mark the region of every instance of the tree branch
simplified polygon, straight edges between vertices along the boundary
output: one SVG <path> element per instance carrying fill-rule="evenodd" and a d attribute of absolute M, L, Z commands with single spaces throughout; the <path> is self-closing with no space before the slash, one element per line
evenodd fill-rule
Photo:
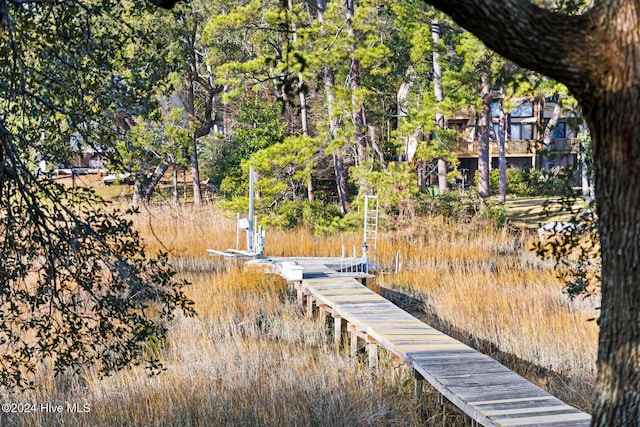
<path fill-rule="evenodd" d="M 528 0 L 424 0 L 428 3 L 448 14 L 460 25 L 475 34 L 487 47 L 523 67 L 540 72 L 566 84 L 575 89 L 584 84 L 586 76 L 584 62 L 593 48 L 589 43 L 588 33 L 595 9 L 578 16 L 571 16 L 547 10 L 534 5 Z"/>

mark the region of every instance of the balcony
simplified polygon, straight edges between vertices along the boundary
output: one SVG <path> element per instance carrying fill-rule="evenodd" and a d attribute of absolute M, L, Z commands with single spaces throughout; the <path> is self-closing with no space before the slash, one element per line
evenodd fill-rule
<path fill-rule="evenodd" d="M 517 140 L 515 141 L 506 141 L 505 146 L 505 152 L 507 156 L 530 156 L 535 154 L 535 141 L 529 140 Z M 459 156 L 477 156 L 478 154 L 479 141 L 459 141 L 451 145 L 451 149 Z M 498 141 L 490 141 L 490 156 L 497 156 L 499 152 Z"/>
<path fill-rule="evenodd" d="M 538 151 L 552 151 L 568 153 L 575 153 L 579 152 L 580 142 L 578 138 L 559 138 L 553 140 L 547 150 L 545 150 L 543 145 L 539 141 L 533 140 L 518 140 L 506 141 L 505 146 L 505 151 L 507 156 L 534 156 Z M 478 151 L 479 141 L 456 141 L 450 148 L 459 156 L 474 157 L 478 155 Z M 490 141 L 490 156 L 496 156 L 499 154 L 497 141 Z"/>
<path fill-rule="evenodd" d="M 462 141 L 457 141 L 451 144 L 450 149 L 458 155 L 469 155 L 473 156 L 478 154 L 478 145 L 479 145 L 478 141 L 468 141 L 460 140 Z"/>
<path fill-rule="evenodd" d="M 578 138 L 558 138 L 552 140 L 549 146 L 549 151 L 555 151 L 577 153 L 580 149 L 580 142 Z"/>
<path fill-rule="evenodd" d="M 530 155 L 535 153 L 535 141 L 529 140 L 515 140 L 511 141 L 505 141 L 505 151 L 507 155 Z M 498 153 L 498 143 L 492 140 L 491 153 Z"/>

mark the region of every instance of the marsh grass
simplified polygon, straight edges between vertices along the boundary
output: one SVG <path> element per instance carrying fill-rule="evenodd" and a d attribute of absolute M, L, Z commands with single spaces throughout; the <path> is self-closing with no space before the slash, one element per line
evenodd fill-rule
<path fill-rule="evenodd" d="M 426 317 L 448 332 L 455 332 L 468 343 L 484 350 L 488 348 L 486 343 L 505 355 L 502 362 L 517 361 L 510 365 L 544 388 L 584 410 L 590 409 L 595 373 L 598 327 L 596 322 L 588 320 L 598 317 L 598 297 L 570 299 L 565 293 L 551 262 L 535 256 L 536 234 L 523 229 L 497 229 L 487 222 L 475 221 L 464 224 L 451 222 L 441 217 L 422 218 L 410 228 L 380 234 L 376 257 L 378 272 L 377 285 L 408 294 L 422 301 Z M 267 254 L 275 255 L 339 256 L 344 246 L 349 257 L 355 246 L 358 252 L 362 238 L 359 232 L 327 236 L 316 236 L 304 228 L 291 231 L 270 231 L 267 237 Z M 536 372 L 541 370 L 547 373 L 536 378 Z"/>
<path fill-rule="evenodd" d="M 596 322 L 588 319 L 597 318 L 599 302 L 595 296 L 588 299 L 570 298 L 562 291 L 563 285 L 558 279 L 552 262 L 539 259 L 531 252 L 537 238 L 523 231 L 496 230 L 485 224 L 468 224 L 464 228 L 441 219 L 431 219 L 429 223 L 422 224 L 413 230 L 381 239 L 381 247 L 378 252 L 381 263 L 388 273 L 377 276 L 378 285 L 409 294 L 422 301 L 427 317 L 447 332 L 454 332 L 470 344 L 485 351 L 492 348 L 507 356 L 501 359 L 514 369 L 528 376 L 531 380 L 554 394 L 584 410 L 590 410 L 595 373 L 598 329 Z M 547 373 L 536 378 L 535 371 L 540 368 Z"/>
<path fill-rule="evenodd" d="M 240 263 L 204 258 L 205 267 L 197 266 L 196 259 L 204 254 L 186 253 L 181 258 L 191 258 L 190 268 L 180 270 L 180 276 L 191 283 L 187 291 L 195 302 L 198 316 L 194 318 L 177 317 L 170 326 L 170 333 L 164 342 L 153 344 L 163 360 L 165 372 L 150 378 L 142 367 L 135 367 L 106 378 L 99 378 L 90 371 L 79 377 L 53 378 L 44 368 L 35 391 L 2 396 L 3 401 L 37 404 L 35 413 L 0 414 L 0 425 L 129 426 L 316 425 L 320 426 L 421 425 L 424 420 L 414 400 L 408 372 L 397 376 L 386 374 L 385 369 L 394 370 L 393 365 L 383 364 L 378 374 L 361 362 L 333 349 L 326 325 L 317 320 L 305 320 L 299 307 L 293 303 L 287 284 L 279 278 L 245 271 Z M 67 408 L 75 403 L 79 409 L 86 403 L 91 409 L 86 413 L 70 413 Z M 41 405 L 62 406 L 62 413 L 43 411 Z"/>
<path fill-rule="evenodd" d="M 351 359 L 333 347 L 326 323 L 305 319 L 286 283 L 276 277 L 244 271 L 242 263 L 208 256 L 205 249 L 236 248 L 235 218 L 225 216 L 209 205 L 201 208 L 161 209 L 139 214 L 134 220 L 147 243 L 147 251 L 169 251 L 180 276 L 191 283 L 187 290 L 199 315 L 194 318 L 177 317 L 170 326 L 168 339 L 149 348 L 161 356 L 166 371 L 150 378 L 142 367 L 134 367 L 102 380 L 89 371 L 80 377 L 70 376 L 54 379 L 45 368 L 40 375 L 40 383 L 34 392 L 0 396 L 6 401 L 19 402 L 88 403 L 91 411 L 83 413 L 0 414 L 0 425 L 129 426 L 298 425 L 339 426 L 380 425 L 444 425 L 465 425 L 466 419 L 439 405 L 432 389 L 416 402 L 409 370 L 382 356 L 380 372 L 373 372 L 364 359 Z M 597 325 L 585 319 L 595 316 L 597 302 L 570 300 L 564 295 L 549 262 L 541 261 L 528 251 L 532 237 L 523 232 L 499 231 L 483 223 L 453 224 L 441 218 L 426 218 L 409 229 L 381 234 L 377 251 L 378 275 L 376 284 L 420 299 L 422 310 L 441 325 L 468 337 L 472 344 L 486 341 L 518 360 L 558 372 L 567 395 L 577 395 L 573 402 L 586 410 L 594 373 Z M 340 256 L 343 245 L 349 253 L 361 244 L 361 233 L 319 237 L 304 228 L 290 231 L 268 231 L 267 255 Z"/>
<path fill-rule="evenodd" d="M 412 227 L 380 234 L 376 257 L 378 275 L 376 282 L 380 286 L 410 295 L 422 301 L 427 320 L 433 320 L 440 328 L 481 349 L 495 349 L 505 355 L 501 361 L 516 360 L 510 367 L 528 376 L 530 380 L 584 410 L 589 410 L 595 374 L 598 329 L 597 322 L 588 320 L 598 317 L 599 301 L 597 297 L 571 299 L 565 293 L 551 261 L 535 256 L 536 234 L 524 229 L 497 229 L 490 223 L 475 220 L 462 225 L 440 217 L 428 217 L 414 223 Z M 360 232 L 318 236 L 303 228 L 286 231 L 269 231 L 267 236 L 266 255 L 340 256 L 344 249 L 349 257 L 355 246 L 357 253 L 363 240 Z M 204 218 L 203 229 L 209 223 L 222 223 L 211 218 L 221 215 L 210 208 Z M 235 220 L 226 223 L 228 234 L 234 235 Z M 536 378 L 536 371 L 548 372 Z M 199 216 L 193 215 L 195 225 Z"/>

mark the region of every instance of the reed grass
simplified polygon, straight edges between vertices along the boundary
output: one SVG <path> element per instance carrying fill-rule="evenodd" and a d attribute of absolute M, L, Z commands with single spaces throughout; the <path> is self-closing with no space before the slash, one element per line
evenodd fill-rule
<path fill-rule="evenodd" d="M 595 373 L 598 329 L 597 323 L 589 320 L 598 317 L 599 298 L 595 296 L 585 299 L 572 299 L 563 292 L 563 285 L 553 268 L 553 262 L 540 259 L 533 251 L 538 236 L 525 230 L 496 229 L 491 223 L 479 221 L 462 224 L 449 221 L 441 217 L 426 217 L 406 229 L 380 234 L 375 257 L 380 274 L 377 279 L 379 285 L 413 295 L 424 302 L 424 308 L 431 318 L 437 318 L 440 325 L 468 336 L 468 344 L 489 343 L 500 351 L 556 374 L 553 382 L 544 376 L 540 378 L 530 377 L 532 381 L 584 410 L 590 410 Z M 308 230 L 269 232 L 267 247 L 270 255 L 340 256 L 344 246 L 348 257 L 355 247 L 358 253 L 362 238 L 358 232 L 328 236 L 315 236 Z M 524 373 L 529 369 L 521 366 Z"/>
<path fill-rule="evenodd" d="M 188 252 L 180 257 L 200 258 L 211 271 L 203 272 L 204 268 L 182 269 L 179 274 L 191 283 L 186 291 L 196 304 L 198 316 L 194 318 L 179 317 L 171 323 L 168 338 L 153 349 L 162 359 L 166 371 L 151 378 L 142 367 L 133 367 L 107 378 L 99 378 L 90 370 L 80 377 L 71 376 L 54 378 L 45 368 L 41 371 L 39 384 L 34 391 L 1 395 L 4 402 L 35 403 L 37 407 L 34 413 L 0 413 L 0 425 L 43 426 L 147 426 L 290 425 L 344 426 L 395 425 L 417 426 L 425 422 L 413 397 L 408 371 L 401 376 L 388 375 L 384 363 L 377 374 L 361 361 L 351 359 L 334 348 L 327 332 L 327 325 L 317 320 L 306 320 L 284 281 L 276 277 L 244 271 L 242 264 L 218 259 L 209 260 L 207 253 Z M 71 413 L 66 409 L 75 402 L 81 409 L 85 403 L 90 406 L 87 413 Z M 175 218 L 169 217 L 157 230 L 167 230 L 172 234 Z M 48 403 L 53 407 L 62 406 L 62 413 L 46 412 L 41 405 Z"/>
<path fill-rule="evenodd" d="M 0 393 L 3 401 L 90 405 L 89 413 L 64 413 L 0 414 L 0 425 L 129 426 L 295 425 L 341 426 L 378 425 L 443 425 L 441 408 L 436 405 L 424 410 L 424 401 L 416 401 L 412 395 L 413 384 L 409 373 L 383 357 L 379 373 L 371 370 L 364 361 L 352 359 L 333 348 L 326 324 L 304 318 L 285 282 L 275 277 L 243 271 L 242 263 L 207 256 L 206 248 L 225 249 L 236 246 L 235 218 L 224 215 L 211 206 L 195 208 L 163 209 L 140 213 L 134 219 L 147 244 L 147 251 L 169 251 L 181 277 L 191 283 L 186 292 L 194 300 L 198 316 L 194 318 L 177 317 L 170 326 L 167 340 L 149 349 L 160 355 L 166 370 L 161 375 L 150 378 L 142 367 L 134 367 L 102 379 L 90 371 L 79 377 L 54 378 L 43 368 L 37 389 L 23 394 Z M 453 224 L 442 218 L 425 218 L 410 229 L 380 234 L 376 256 L 379 272 L 377 284 L 421 299 L 424 310 L 445 325 L 469 335 L 475 341 L 489 341 L 503 352 L 552 370 L 569 379 L 565 386 L 569 394 L 582 395 L 579 405 L 586 410 L 594 373 L 597 325 L 585 319 L 595 316 L 597 302 L 570 300 L 563 293 L 550 264 L 535 257 L 526 249 L 531 243 L 530 235 L 497 230 L 483 223 Z M 319 237 L 304 228 L 290 231 L 268 231 L 267 255 L 341 256 L 344 246 L 348 256 L 361 245 L 361 233 Z M 447 418 L 447 425 L 465 425 L 465 420 L 455 416 Z"/>
<path fill-rule="evenodd" d="M 563 291 L 563 285 L 556 276 L 552 262 L 539 259 L 533 252 L 537 236 L 525 230 L 497 229 L 488 222 L 478 221 L 462 224 L 450 221 L 442 217 L 425 217 L 408 228 L 380 234 L 375 255 L 378 270 L 377 285 L 411 295 L 422 301 L 429 318 L 436 319 L 440 326 L 468 337 L 467 343 L 480 347 L 480 343 L 489 343 L 500 351 L 528 363 L 555 373 L 558 381 L 549 381 L 546 377 L 529 379 L 584 410 L 590 409 L 595 373 L 598 327 L 591 319 L 598 318 L 598 297 L 571 299 Z M 340 256 L 343 252 L 350 257 L 355 250 L 359 255 L 363 236 L 357 232 L 325 236 L 314 235 L 310 230 L 300 228 L 286 231 L 268 231 L 266 255 Z M 227 222 L 227 233 L 234 229 L 235 225 Z M 221 215 L 212 210 L 206 215 Z M 214 220 L 206 220 L 203 228 Z M 521 367 L 525 374 L 529 368 Z"/>
<path fill-rule="evenodd" d="M 488 224 L 473 223 L 462 226 L 433 218 L 401 234 L 382 237 L 378 254 L 380 262 L 389 273 L 377 276 L 378 285 L 410 294 L 424 302 L 424 308 L 431 318 L 437 320 L 442 328 L 456 331 L 467 337 L 468 344 L 486 348 L 486 342 L 501 352 L 554 373 L 557 381 L 549 381 L 548 377 L 529 376 L 530 380 L 572 404 L 589 412 L 596 371 L 595 364 L 597 354 L 598 327 L 596 321 L 590 321 L 598 316 L 599 299 L 594 296 L 588 299 L 572 299 L 566 295 L 551 262 L 539 259 L 532 252 L 536 237 L 523 231 L 496 230 Z M 525 367 L 510 366 L 525 373 L 529 370 Z"/>

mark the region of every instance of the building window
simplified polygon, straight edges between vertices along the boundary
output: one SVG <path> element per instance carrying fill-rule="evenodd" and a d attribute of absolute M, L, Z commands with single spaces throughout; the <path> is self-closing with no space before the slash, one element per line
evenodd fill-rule
<path fill-rule="evenodd" d="M 510 128 L 510 140 L 529 140 L 533 139 L 533 123 L 511 123 Z"/>
<path fill-rule="evenodd" d="M 552 103 L 558 103 L 560 98 L 560 95 L 556 93 L 552 96 L 548 97 L 545 98 L 545 102 Z"/>
<path fill-rule="evenodd" d="M 521 130 L 521 124 L 517 123 L 512 123 L 510 126 L 510 139 L 513 140 L 520 140 L 522 139 Z"/>
<path fill-rule="evenodd" d="M 456 131 L 461 132 L 465 129 L 465 124 L 462 122 L 457 122 L 450 120 L 447 123 L 448 129 L 451 129 Z"/>
<path fill-rule="evenodd" d="M 493 118 L 497 118 L 500 117 L 500 105 L 499 101 L 494 101 L 490 103 L 491 111 L 491 115 Z"/>
<path fill-rule="evenodd" d="M 566 138 L 566 123 L 564 122 L 558 122 L 554 129 L 553 130 L 551 137 L 553 139 Z"/>
<path fill-rule="evenodd" d="M 526 101 L 516 107 L 511 113 L 511 117 L 532 117 L 533 115 L 533 106 L 532 102 Z"/>

